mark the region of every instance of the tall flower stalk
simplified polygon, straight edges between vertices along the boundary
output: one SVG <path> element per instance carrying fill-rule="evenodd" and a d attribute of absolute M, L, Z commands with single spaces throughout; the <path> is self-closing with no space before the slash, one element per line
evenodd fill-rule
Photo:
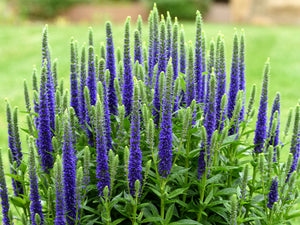
<path fill-rule="evenodd" d="M 216 125 L 216 129 L 218 129 L 219 126 L 222 131 L 224 124 L 225 116 L 225 112 L 222 112 L 221 101 L 222 103 L 222 98 L 226 92 L 226 73 L 225 54 L 225 46 L 223 38 L 220 43 L 219 49 L 218 64 L 218 70 L 216 70 L 217 86 L 216 101 L 216 121 L 217 121 Z"/>
<path fill-rule="evenodd" d="M 202 70 L 203 72 L 202 65 L 202 60 L 206 60 L 202 58 L 202 19 L 201 15 L 199 11 L 197 11 L 196 14 L 196 33 L 195 52 L 195 57 L 194 70 L 196 86 L 196 97 L 197 103 L 200 103 L 201 101 L 202 91 L 201 86 L 202 88 Z"/>
<path fill-rule="evenodd" d="M 124 44 L 124 56 L 123 60 L 124 68 L 124 75 L 123 94 L 123 103 L 125 107 L 126 112 L 125 116 L 127 116 L 131 114 L 132 108 L 133 86 L 132 70 L 131 65 L 130 46 L 130 17 L 127 17 L 127 19 L 125 23 Z"/>
<path fill-rule="evenodd" d="M 166 70 L 166 62 L 167 64 L 166 57 L 166 31 L 165 22 L 163 18 L 162 19 L 160 24 L 159 45 L 158 64 L 157 71 L 155 87 L 153 105 L 153 109 L 152 113 L 154 117 L 154 121 L 157 126 L 158 126 L 160 118 L 161 105 L 161 101 L 160 88 L 159 90 L 161 72 L 165 72 Z"/>
<path fill-rule="evenodd" d="M 79 102 L 80 106 L 79 113 L 80 111 L 79 121 L 82 126 L 85 126 L 85 122 L 87 110 L 85 102 L 84 93 L 84 89 L 86 85 L 86 47 L 85 43 L 82 47 L 81 53 L 81 57 L 80 74 L 80 87 Z"/>
<path fill-rule="evenodd" d="M 100 100 L 100 99 L 97 100 L 96 109 L 96 117 L 95 121 L 96 127 L 95 126 L 96 132 L 96 141 L 97 161 L 96 172 L 97 182 L 97 186 L 100 196 L 103 196 L 103 192 L 106 185 L 109 189 L 110 187 L 110 177 L 108 165 L 108 152 L 106 146 L 105 134 L 105 130 L 103 124 L 104 122 L 103 105 Z"/>
<path fill-rule="evenodd" d="M 195 98 L 195 82 L 194 65 L 194 60 L 193 51 L 192 42 L 189 42 L 188 47 L 188 64 L 186 74 L 186 106 L 188 107 Z"/>
<path fill-rule="evenodd" d="M 269 127 L 267 137 L 269 141 L 267 144 L 267 146 L 272 145 L 275 150 L 279 143 L 279 137 L 280 119 L 280 93 L 277 93 L 274 100 L 271 112 Z M 275 131 L 276 132 L 272 133 L 272 125 L 275 119 L 276 119 L 277 127 L 276 125 Z M 277 113 L 277 118 L 274 118 L 275 114 L 276 111 Z M 276 162 L 276 158 L 274 155 L 274 159 Z"/>
<path fill-rule="evenodd" d="M 239 90 L 242 90 L 243 92 L 243 105 L 240 113 L 240 117 L 239 120 L 242 121 L 244 120 L 245 112 L 245 105 L 244 107 L 245 101 L 245 95 L 246 91 L 245 80 L 245 35 L 243 29 L 240 38 L 239 55 Z"/>
<path fill-rule="evenodd" d="M 134 79 L 134 83 L 133 104 L 133 109 L 131 117 L 131 130 L 130 145 L 130 149 L 128 169 L 128 176 L 130 193 L 132 196 L 139 195 L 139 193 L 134 193 L 136 192 L 135 187 L 135 183 L 138 179 L 142 183 L 142 153 L 140 147 L 140 117 L 139 96 L 139 90 L 138 83 L 136 79 Z"/>
<path fill-rule="evenodd" d="M 71 63 L 70 67 L 71 75 L 70 73 L 71 87 L 71 104 L 70 102 L 71 107 L 73 107 L 76 113 L 76 115 L 79 115 L 79 108 L 78 89 L 78 84 L 77 65 L 77 61 L 76 57 L 75 44 L 73 38 L 71 41 Z"/>
<path fill-rule="evenodd" d="M 90 45 L 88 49 L 88 69 L 87 82 L 87 86 L 89 90 L 90 96 L 90 103 L 91 105 L 95 105 L 96 101 L 96 83 L 95 60 L 94 51 L 94 47 Z"/>
<path fill-rule="evenodd" d="M 32 225 L 38 225 L 35 220 L 36 213 L 37 214 L 38 214 L 40 218 L 41 222 L 40 225 L 44 225 L 44 216 L 42 212 L 42 208 L 41 201 L 39 193 L 37 179 L 35 161 L 34 148 L 34 144 L 33 137 L 29 137 L 29 144 L 28 142 L 30 152 L 29 153 L 29 169 L 30 189 L 30 193 L 29 197 L 31 201 L 30 208 L 31 217 L 31 221 Z"/>
<path fill-rule="evenodd" d="M 259 111 L 257 117 L 256 129 L 255 130 L 254 144 L 255 146 L 254 151 L 255 153 L 259 153 L 263 152 L 265 142 L 267 133 L 267 113 L 268 93 L 268 83 L 270 71 L 270 66 L 269 59 L 265 64 L 263 81 Z"/>
<path fill-rule="evenodd" d="M 294 171 L 296 171 L 299 161 L 300 149 L 300 130 L 299 126 L 300 116 L 300 108 L 299 103 L 296 107 L 295 114 L 294 124 L 292 137 L 291 144 L 290 152 L 293 156 L 292 164 L 290 165 L 290 169 L 287 176 L 286 180 L 286 184 L 289 180 L 291 175 Z"/>
<path fill-rule="evenodd" d="M 61 156 L 58 156 L 54 165 L 55 182 L 55 186 L 56 204 L 56 213 L 55 217 L 54 222 L 55 225 L 66 225 L 65 210 L 65 194 L 63 186 L 63 174 L 62 161 L 60 157 Z"/>
<path fill-rule="evenodd" d="M 53 156 L 52 154 L 53 150 L 51 137 L 52 130 L 51 132 L 50 123 L 50 112 L 48 106 L 48 97 L 47 92 L 48 94 L 47 81 L 47 72 L 46 63 L 45 63 L 42 69 L 41 76 L 41 81 L 39 103 L 39 120 L 38 137 L 37 141 L 38 145 L 38 152 L 41 160 L 41 164 L 43 168 L 46 173 L 49 173 L 51 168 L 53 167 Z"/>
<path fill-rule="evenodd" d="M 227 115 L 228 119 L 232 119 L 234 110 L 236 103 L 236 99 L 239 88 L 239 51 L 238 38 L 237 33 L 234 34 L 233 45 L 233 51 L 231 67 L 231 74 L 230 79 L 229 94 L 228 98 Z M 235 123 L 236 125 L 230 128 L 229 133 L 230 135 L 234 134 L 237 130 L 237 125 L 239 123 Z"/>
<path fill-rule="evenodd" d="M 76 222 L 76 161 L 75 150 L 73 144 L 73 138 L 71 130 L 70 123 L 69 113 L 66 110 L 64 113 L 64 130 L 63 153 L 63 176 L 64 192 L 67 193 L 65 197 L 67 223 L 70 225 L 74 225 Z"/>
<path fill-rule="evenodd" d="M 2 209 L 2 213 L 3 219 L 2 218 L 3 225 L 11 225 L 12 223 L 12 221 L 10 221 L 9 214 L 9 200 L 8 196 L 6 183 L 4 170 L 3 166 L 2 155 L 2 149 L 0 149 L 0 193 Z"/>
<path fill-rule="evenodd" d="M 160 126 L 161 130 L 159 134 L 159 143 L 158 147 L 159 151 L 159 167 L 158 167 L 160 175 L 165 178 L 169 175 L 171 171 L 172 161 L 172 154 L 173 156 L 172 149 L 172 124 L 171 120 L 172 116 L 172 106 L 173 92 L 172 88 L 173 80 L 173 72 L 171 62 L 170 60 L 167 67 L 166 86 L 165 90 L 164 92 L 162 110 L 162 119 L 161 124 Z"/>
<path fill-rule="evenodd" d="M 178 75 L 178 36 L 179 28 L 177 18 L 175 18 L 175 21 L 173 26 L 172 43 L 172 51 L 171 53 L 173 68 L 174 77 L 173 75 L 174 82 L 177 79 Z"/>
<path fill-rule="evenodd" d="M 51 64 L 50 53 L 48 43 L 48 26 L 46 25 L 43 31 L 42 48 L 42 68 L 45 64 L 46 68 L 46 77 L 47 97 L 49 112 L 49 116 L 51 131 L 55 131 L 55 94 L 54 83 L 51 71 Z M 52 132 L 51 135 L 53 134 Z"/>
<path fill-rule="evenodd" d="M 107 21 L 106 26 L 106 43 L 107 41 L 106 48 L 106 69 L 109 69 L 110 73 L 110 77 L 108 87 L 108 98 L 109 110 L 111 114 L 116 115 L 117 113 L 117 97 L 116 92 L 114 86 L 114 80 L 116 76 L 116 70 L 115 59 L 114 48 L 112 32 L 111 23 Z"/>

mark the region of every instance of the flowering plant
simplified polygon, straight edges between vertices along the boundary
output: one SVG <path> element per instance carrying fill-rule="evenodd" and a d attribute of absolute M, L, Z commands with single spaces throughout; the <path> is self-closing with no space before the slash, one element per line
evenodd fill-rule
<path fill-rule="evenodd" d="M 64 82 L 58 82 L 56 61 L 51 60 L 48 44 L 48 27 L 44 28 L 42 46 L 42 64 L 39 88 L 36 68 L 33 72 L 32 93 L 30 98 L 28 84 L 24 81 L 24 91 L 27 115 L 27 129 L 21 129 L 27 133 L 28 159 L 23 157 L 24 153 L 19 135 L 18 108 L 12 109 L 7 100 L 7 117 L 9 140 L 10 174 L 13 192 L 8 192 L 1 157 L 0 162 L 0 188 L 3 224 L 135 224 L 289 224 L 292 218 L 300 216 L 300 211 L 294 209 L 298 196 L 297 185 L 300 168 L 298 161 L 300 148 L 299 103 L 295 108 L 293 130 L 290 143 L 286 140 L 292 119 L 291 109 L 284 132 L 280 132 L 280 93 L 276 94 L 269 121 L 267 117 L 268 89 L 270 70 L 269 59 L 265 65 L 258 113 L 255 117 L 254 103 L 256 99 L 256 88 L 254 84 L 247 104 L 245 100 L 245 33 L 234 32 L 229 89 L 226 84 L 227 80 L 224 37 L 220 33 L 215 41 L 210 42 L 208 52 L 200 13 L 196 12 L 196 34 L 195 45 L 190 41 L 186 44 L 184 38 L 184 29 L 180 28 L 177 19 L 173 21 L 169 14 L 160 18 L 155 4 L 149 16 L 149 38 L 148 47 L 143 44 L 144 33 L 141 16 L 134 34 L 134 54 L 132 58 L 130 47 L 130 17 L 125 23 L 123 56 L 120 48 L 114 49 L 112 23 L 106 22 L 106 46 L 101 47 L 99 56 L 95 53 L 93 31 L 89 29 L 88 49 L 84 43 L 79 54 L 78 41 L 70 40 L 70 92 L 64 89 Z M 289 149 L 290 153 L 287 160 L 281 159 L 282 152 Z M 256 128 L 252 130 L 251 123 L 256 120 Z"/>

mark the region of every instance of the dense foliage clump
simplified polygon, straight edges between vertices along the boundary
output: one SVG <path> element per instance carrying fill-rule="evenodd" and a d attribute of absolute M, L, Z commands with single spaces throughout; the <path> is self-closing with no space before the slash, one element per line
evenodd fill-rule
<path fill-rule="evenodd" d="M 78 42 L 72 39 L 70 46 L 70 89 L 64 90 L 64 82 L 58 82 L 56 61 L 51 60 L 48 44 L 48 27 L 44 27 L 42 45 L 42 65 L 39 83 L 37 76 L 38 70 L 34 68 L 31 95 L 26 80 L 24 86 L 27 120 L 27 127 L 22 129 L 27 135 L 27 145 L 20 142 L 17 106 L 13 111 L 7 100 L 7 117 L 9 140 L 10 172 L 5 178 L 0 151 L 0 189 L 3 224 L 172 224 L 290 224 L 291 219 L 300 215 L 294 207 L 299 196 L 297 185 L 300 168 L 298 161 L 300 149 L 299 105 L 290 112 L 284 132 L 280 125 L 280 93 L 276 94 L 272 108 L 268 114 L 268 91 L 270 71 L 269 59 L 265 64 L 258 112 L 256 117 L 254 107 L 257 86 L 253 85 L 249 101 L 245 101 L 245 32 L 234 32 L 231 70 L 227 80 L 224 37 L 220 34 L 207 46 L 200 13 L 196 12 L 196 35 L 195 44 L 191 41 L 185 43 L 183 27 L 179 27 L 177 18 L 173 21 L 169 14 L 160 17 L 155 5 L 149 16 L 149 46 L 142 45 L 145 32 L 139 16 L 137 29 L 132 33 L 129 16 L 125 23 L 123 52 L 118 48 L 115 52 L 112 23 L 106 22 L 106 46 L 102 46 L 99 54 L 95 53 L 93 30 L 89 28 L 88 43 L 83 43 L 81 50 Z M 7 191 L 6 180 L 11 176 L 12 190 Z M 283 151 L 290 151 L 287 161 L 281 157 Z M 293 120 L 291 140 L 287 138 Z M 28 151 L 30 157 L 23 157 Z M 255 130 L 251 122 L 256 122 Z"/>

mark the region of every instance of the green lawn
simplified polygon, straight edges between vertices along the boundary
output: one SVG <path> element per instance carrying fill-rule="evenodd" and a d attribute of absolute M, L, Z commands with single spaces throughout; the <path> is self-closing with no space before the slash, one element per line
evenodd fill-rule
<path fill-rule="evenodd" d="M 299 63 L 300 41 L 300 27 L 286 26 L 277 27 L 237 26 L 239 32 L 241 28 L 245 28 L 246 38 L 246 64 L 247 100 L 253 83 L 257 84 L 258 88 L 257 103 L 258 103 L 260 95 L 263 65 L 269 56 L 271 63 L 271 75 L 269 93 L 269 107 L 271 105 L 277 90 L 281 93 L 281 100 L 282 112 L 281 116 L 282 124 L 285 124 L 287 112 L 290 107 L 294 107 L 300 98 L 299 83 L 300 85 L 300 68 Z M 31 76 L 33 64 L 40 68 L 41 58 L 41 33 L 43 28 L 43 24 L 23 24 L 25 25 L 12 26 L 0 25 L 0 145 L 4 150 L 4 161 L 7 162 L 7 134 L 5 108 L 5 103 L 4 99 L 8 98 L 12 106 L 19 106 L 20 111 L 25 109 L 23 94 L 23 80 L 27 78 L 31 89 Z M 49 41 L 52 51 L 52 59 L 58 58 L 58 73 L 59 79 L 64 78 L 67 88 L 69 85 L 69 42 L 72 36 L 79 41 L 80 46 L 87 39 L 88 25 L 55 25 L 49 24 Z M 204 29 L 207 35 L 207 43 L 212 38 L 216 39 L 216 35 L 220 31 L 225 35 L 226 47 L 226 53 L 229 60 L 231 57 L 232 40 L 234 28 L 234 25 L 225 25 L 205 24 Z M 105 42 L 105 33 L 104 24 L 93 25 L 95 42 L 97 47 L 96 51 L 99 52 L 100 42 Z M 122 46 L 123 30 L 123 24 L 113 27 L 115 46 Z M 191 40 L 194 42 L 195 31 L 193 23 L 185 23 L 184 25 L 186 36 L 186 41 Z M 21 115 L 20 122 L 21 127 L 25 127 L 24 115 Z M 230 74 L 230 59 L 227 63 L 227 73 Z M 27 146 L 23 140 L 23 147 L 27 152 Z M 144 36 L 149 33 L 147 27 L 144 31 Z M 6 182 L 10 183 L 9 178 Z M 8 171 L 8 167 L 4 168 Z"/>

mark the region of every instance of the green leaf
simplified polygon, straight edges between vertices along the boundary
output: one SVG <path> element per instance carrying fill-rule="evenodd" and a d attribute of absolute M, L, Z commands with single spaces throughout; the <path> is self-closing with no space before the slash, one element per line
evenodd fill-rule
<path fill-rule="evenodd" d="M 82 205 L 82 208 L 96 215 L 102 216 L 101 215 L 101 213 L 93 208 L 92 208 L 88 206 L 84 205 L 83 207 Z"/>
<path fill-rule="evenodd" d="M 120 218 L 118 219 L 113 221 L 112 224 L 112 225 L 116 225 L 124 221 L 126 218 Z"/>
<path fill-rule="evenodd" d="M 165 219 L 165 223 L 163 224 L 167 224 L 165 225 L 169 224 L 170 220 L 171 221 L 173 215 L 174 207 L 176 205 L 172 204 L 172 206 L 171 204 L 167 211 Z"/>
<path fill-rule="evenodd" d="M 213 191 L 212 189 L 206 198 L 204 202 L 205 205 L 209 205 L 207 204 L 212 200 L 213 196 Z"/>
<path fill-rule="evenodd" d="M 228 217 L 227 215 L 228 211 L 223 207 L 212 207 L 208 209 L 210 209 L 210 210 L 216 213 L 222 217 L 224 219 L 226 220 L 224 221 L 228 221 Z"/>
<path fill-rule="evenodd" d="M 202 225 L 202 224 L 194 220 L 188 219 L 181 219 L 183 220 L 178 220 L 180 221 L 170 223 L 169 225 Z"/>
<path fill-rule="evenodd" d="M 222 174 L 218 174 L 210 178 L 206 181 L 206 185 L 213 183 L 215 183 L 220 182 L 218 181 L 222 178 Z"/>
<path fill-rule="evenodd" d="M 232 195 L 237 193 L 237 190 L 234 188 L 227 188 L 223 189 L 219 191 L 215 194 L 215 196 L 228 195 Z"/>
<path fill-rule="evenodd" d="M 161 193 L 157 190 L 155 188 L 149 187 L 160 199 L 161 197 Z"/>
<path fill-rule="evenodd" d="M 27 203 L 26 200 L 20 197 L 12 196 L 10 199 L 12 203 L 16 206 L 23 208 L 26 208 L 27 207 Z"/>
<path fill-rule="evenodd" d="M 290 212 L 289 215 L 288 214 L 286 218 L 289 219 L 295 218 L 300 216 L 300 210 L 297 210 Z"/>
<path fill-rule="evenodd" d="M 143 223 L 152 222 L 156 222 L 163 221 L 161 217 L 149 217 L 145 219 L 141 222 Z"/>
<path fill-rule="evenodd" d="M 174 198 L 179 195 L 184 193 L 188 188 L 189 187 L 185 188 L 180 188 L 175 190 L 169 194 L 168 193 L 167 198 L 171 199 Z"/>

